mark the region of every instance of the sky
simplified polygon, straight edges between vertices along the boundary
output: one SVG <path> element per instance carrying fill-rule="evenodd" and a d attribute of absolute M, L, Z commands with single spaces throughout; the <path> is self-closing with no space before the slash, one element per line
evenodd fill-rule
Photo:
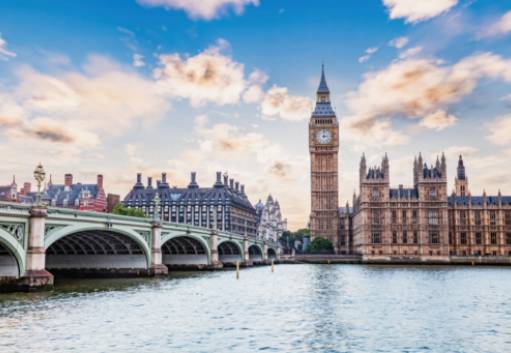
<path fill-rule="evenodd" d="M 310 206 L 310 164 L 308 150 L 308 125 L 323 62 L 340 126 L 339 203 L 344 206 L 358 188 L 358 162 L 365 152 L 369 166 L 379 164 L 384 153 L 389 153 L 391 185 L 411 186 L 413 159 L 420 152 L 430 164 L 443 152 L 447 156 L 449 191 L 453 188 L 457 155 L 463 154 L 472 194 L 495 193 L 511 194 L 510 168 L 511 152 L 511 2 L 475 0 L 340 0 L 307 1 L 287 0 L 95 0 L 82 1 L 34 0 L 16 1 L 0 0 L 0 184 L 9 184 L 14 174 L 18 183 L 31 180 L 34 167 L 40 161 L 56 183 L 62 183 L 64 173 L 72 173 L 76 181 L 94 183 L 96 174 L 104 174 L 106 191 L 125 196 L 134 183 L 137 171 L 156 178 L 167 171 L 171 185 L 186 186 L 191 171 L 196 171 L 200 186 L 212 186 L 216 171 L 226 172 L 244 185 L 252 204 L 271 193 L 278 200 L 292 230 L 307 225 Z"/>

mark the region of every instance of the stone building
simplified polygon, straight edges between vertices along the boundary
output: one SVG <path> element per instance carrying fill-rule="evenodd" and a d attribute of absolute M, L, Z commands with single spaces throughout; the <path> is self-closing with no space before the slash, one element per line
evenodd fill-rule
<path fill-rule="evenodd" d="M 142 175 L 138 173 L 136 182 L 132 189 L 123 200 L 123 205 L 140 209 L 148 216 L 154 216 L 156 194 L 160 200 L 161 211 L 163 220 L 173 222 L 191 224 L 199 226 L 219 229 L 249 236 L 256 236 L 256 211 L 250 202 L 245 192 L 245 187 L 238 182 L 228 178 L 227 174 L 223 174 L 223 181 L 221 172 L 217 172 L 216 179 L 212 187 L 199 187 L 196 178 L 196 173 L 192 171 L 190 182 L 186 188 L 170 187 L 167 178 L 166 173 L 162 173 L 161 179 L 153 185 L 152 177 L 148 177 L 146 187 L 142 182 Z"/>
<path fill-rule="evenodd" d="M 51 177 L 50 178 L 49 182 L 42 193 L 42 199 L 49 205 L 55 207 L 72 208 L 87 211 L 102 212 L 106 212 L 106 196 L 103 184 L 103 175 L 97 175 L 96 183 L 94 184 L 73 183 L 73 174 L 65 174 L 64 179 L 64 184 L 54 184 Z M 28 195 L 35 201 L 36 194 L 33 192 Z"/>
<path fill-rule="evenodd" d="M 18 200 L 18 194 L 17 185 L 15 180 L 14 176 L 12 182 L 8 185 L 0 186 L 0 201 L 11 202 L 17 202 Z"/>
<path fill-rule="evenodd" d="M 287 230 L 287 219 L 283 219 L 279 202 L 270 195 L 267 198 L 266 203 L 263 204 L 261 200 L 255 206 L 257 217 L 257 237 L 266 240 L 271 240 L 278 242 L 283 232 Z"/>
<path fill-rule="evenodd" d="M 469 185 L 462 157 L 460 156 L 458 163 L 454 190 L 448 201 L 449 205 L 448 215 L 449 223 L 449 238 L 450 254 L 460 256 L 511 256 L 511 196 L 502 196 L 500 190 L 496 196 L 490 196 L 483 192 L 482 196 L 471 196 Z"/>
<path fill-rule="evenodd" d="M 347 204 L 345 209 L 339 212 L 341 224 L 345 225 L 339 235 L 341 252 L 358 254 L 371 258 L 412 258 L 447 259 L 454 256 L 511 256 L 511 197 L 502 196 L 499 191 L 498 196 L 489 196 L 484 192 L 482 196 L 472 196 L 469 191 L 468 182 L 462 157 L 459 159 L 453 194 L 448 197 L 447 184 L 446 161 L 444 156 L 436 160 L 435 164 L 428 166 L 420 154 L 413 164 L 413 187 L 406 188 L 401 185 L 391 189 L 389 179 L 390 163 L 386 154 L 382 160 L 381 166 L 367 168 L 365 156 L 360 160 L 359 177 L 359 194 L 354 196 L 352 213 Z M 352 234 L 347 225 L 350 221 L 353 225 Z"/>
<path fill-rule="evenodd" d="M 383 157 L 381 166 L 367 168 L 365 156 L 361 159 L 359 171 L 359 195 L 355 197 L 353 220 L 353 252 L 364 255 L 379 256 L 392 256 L 405 257 L 414 256 L 449 257 L 448 233 L 447 173 L 445 155 L 433 165 L 428 166 L 420 155 L 414 160 L 413 171 L 414 178 L 412 187 L 406 188 L 400 185 L 396 188 L 391 188 L 389 179 L 390 165 L 387 154 Z"/>

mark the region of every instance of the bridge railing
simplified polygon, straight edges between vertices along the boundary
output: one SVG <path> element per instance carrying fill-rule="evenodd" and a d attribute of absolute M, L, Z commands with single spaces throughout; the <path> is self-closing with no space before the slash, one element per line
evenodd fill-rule
<path fill-rule="evenodd" d="M 53 207 L 48 207 L 48 216 L 57 218 L 62 215 L 65 218 L 77 219 L 78 217 L 88 219 L 100 219 L 105 222 L 113 222 L 117 221 L 126 222 L 126 221 L 140 224 L 144 226 L 150 226 L 154 219 L 148 218 L 120 215 L 108 213 L 89 211 L 85 211 L 73 209 Z M 30 209 L 34 206 L 31 204 L 24 204 L 9 202 L 0 202 L 0 215 L 14 216 L 12 215 L 28 217 Z M 183 223 L 175 223 L 162 221 L 162 227 L 174 230 L 182 230 L 183 232 L 194 231 L 205 234 L 209 234 L 212 229 Z M 245 237 L 237 233 L 223 231 L 219 230 L 218 234 L 226 238 L 241 240 Z M 278 242 L 267 241 L 268 245 L 276 246 Z M 265 240 L 250 237 L 257 242 L 263 243 Z"/>

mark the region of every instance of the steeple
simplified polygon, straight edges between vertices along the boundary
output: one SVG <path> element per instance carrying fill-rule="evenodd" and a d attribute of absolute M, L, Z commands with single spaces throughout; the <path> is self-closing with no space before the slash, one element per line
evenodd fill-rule
<path fill-rule="evenodd" d="M 460 154 L 457 169 L 457 177 L 459 180 L 463 180 L 466 178 L 465 173 L 465 169 L 462 157 Z"/>
<path fill-rule="evenodd" d="M 455 180 L 455 189 L 456 195 L 461 196 L 466 196 L 470 193 L 469 191 L 468 178 L 467 178 L 462 156 L 460 154 L 457 168 L 457 172 Z"/>
<path fill-rule="evenodd" d="M 331 106 L 330 95 L 330 91 L 327 84 L 325 76 L 324 65 L 322 65 L 320 82 L 317 91 L 315 108 L 312 117 L 317 117 L 321 118 L 328 117 L 335 117 L 335 113 Z"/>
<path fill-rule="evenodd" d="M 317 91 L 318 95 L 321 94 L 328 94 L 330 93 L 326 80 L 324 70 L 324 64 L 322 64 L 321 77 L 319 86 Z"/>

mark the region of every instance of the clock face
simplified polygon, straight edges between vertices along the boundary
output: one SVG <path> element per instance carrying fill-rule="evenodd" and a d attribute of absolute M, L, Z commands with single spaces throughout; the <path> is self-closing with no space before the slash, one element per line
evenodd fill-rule
<path fill-rule="evenodd" d="M 326 144 L 330 143 L 332 138 L 331 131 L 326 129 L 322 129 L 317 132 L 316 137 L 317 141 L 321 144 Z"/>

